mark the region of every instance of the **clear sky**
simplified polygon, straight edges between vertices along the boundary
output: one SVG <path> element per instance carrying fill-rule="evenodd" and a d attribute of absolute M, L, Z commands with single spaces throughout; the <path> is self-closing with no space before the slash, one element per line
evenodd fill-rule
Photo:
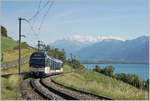
<path fill-rule="evenodd" d="M 148 35 L 148 0 L 54 0 L 54 3 L 52 7 L 49 11 L 48 14 L 45 19 L 40 31 L 38 29 L 40 22 L 41 24 L 42 18 L 48 8 L 48 6 L 45 7 L 38 16 L 34 18 L 31 22 L 36 33 L 37 34 L 33 33 L 28 24 L 24 21 L 23 20 L 22 27 L 22 34 L 26 35 L 26 38 L 23 38 L 24 41 L 27 41 L 31 43 L 35 43 L 38 39 L 42 40 L 47 43 L 49 43 L 56 40 L 70 36 L 68 37 L 70 37 L 77 34 L 80 35 L 86 36 L 90 35 L 91 36 L 95 36 L 95 37 L 99 35 L 104 36 L 110 36 L 108 35 L 115 36 L 125 38 L 125 39 L 129 38 L 134 38 L 143 35 Z M 34 15 L 37 10 L 40 1 L 36 0 L 3 0 L 1 3 L 1 9 L 2 13 L 1 22 L 5 27 L 7 27 L 9 35 L 14 38 L 18 40 L 18 17 L 22 17 L 27 19 Z M 47 1 L 45 0 L 41 1 L 41 8 Z"/>

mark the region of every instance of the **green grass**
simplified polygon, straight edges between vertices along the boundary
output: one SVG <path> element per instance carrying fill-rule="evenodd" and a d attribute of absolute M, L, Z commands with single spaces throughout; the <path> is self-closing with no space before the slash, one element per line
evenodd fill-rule
<path fill-rule="evenodd" d="M 10 62 L 11 61 L 19 59 L 18 58 L 18 50 L 11 50 L 3 52 L 3 59 L 2 63 Z M 34 51 L 34 49 L 21 49 L 21 57 L 27 57 L 28 56 L 29 57 Z"/>
<path fill-rule="evenodd" d="M 5 69 L 1 69 L 1 75 L 10 74 L 17 74 L 18 72 L 18 66 L 14 67 L 13 67 Z M 28 72 L 29 70 L 29 64 L 28 63 L 26 64 L 21 65 L 21 72 Z"/>
<path fill-rule="evenodd" d="M 1 39 L 1 50 L 3 51 L 1 51 L 3 54 L 3 59 L 2 63 L 10 62 L 11 61 L 19 59 L 18 58 L 18 49 L 13 49 L 18 46 L 17 40 L 16 42 L 14 39 L 7 37 L 2 36 Z M 23 57 L 30 56 L 32 52 L 36 51 L 35 50 L 29 46 L 25 44 L 24 43 L 22 48 L 21 46 L 21 57 Z"/>
<path fill-rule="evenodd" d="M 82 90 L 83 91 L 92 93 L 98 95 L 107 97 L 118 100 L 120 99 L 122 100 L 129 99 L 131 100 L 136 99 L 141 100 L 148 99 L 148 92 L 146 91 L 141 90 L 134 87 L 128 84 L 109 77 L 99 73 L 92 71 L 84 70 L 82 71 L 69 73 L 62 75 L 59 76 L 59 75 L 52 78 L 55 81 L 66 86 L 71 87 L 78 90 Z"/>
<path fill-rule="evenodd" d="M 18 67 L 14 67 L 6 69 L 1 69 L 1 75 L 13 74 L 8 76 L 2 77 L 1 78 L 1 93 L 2 99 L 9 100 L 13 100 L 20 99 L 22 98 L 18 95 L 20 94 L 19 89 L 19 84 L 20 80 L 19 82 L 19 77 L 17 73 L 18 73 Z M 21 72 L 28 72 L 29 70 L 29 65 L 27 64 L 23 64 L 25 65 L 21 65 Z"/>
<path fill-rule="evenodd" d="M 64 63 L 63 68 L 64 73 L 65 72 L 70 72 L 74 70 L 66 63 Z"/>
<path fill-rule="evenodd" d="M 0 99 L 7 100 L 20 99 L 19 94 L 19 85 L 18 87 L 19 83 L 19 76 L 17 75 L 12 75 L 6 78 L 2 77 L 1 78 L 1 94 L 2 98 Z"/>
<path fill-rule="evenodd" d="M 17 42 L 14 40 L 10 38 L 1 36 L 1 52 L 7 51 L 8 50 L 12 50 L 16 45 L 17 47 Z"/>
<path fill-rule="evenodd" d="M 6 69 L 1 69 L 1 75 L 6 75 L 6 76 L 1 77 L 1 99 L 10 100 L 12 100 L 21 99 L 19 90 L 19 86 L 20 80 L 18 79 L 20 79 L 17 73 L 18 73 L 18 66 L 14 67 Z M 2 36 L 1 39 L 1 47 L 2 51 L 0 52 L 3 52 L 3 58 L 4 56 L 2 63 L 7 62 L 8 62 L 18 59 L 18 52 L 17 48 L 15 51 L 14 47 L 16 47 L 18 45 L 16 41 L 10 38 L 7 38 Z M 22 53 L 21 51 L 21 57 L 29 56 L 34 50 L 34 49 L 28 47 L 28 48 L 21 49 Z M 29 70 L 29 64 L 23 64 L 25 65 L 21 65 L 21 72 L 28 72 Z M 8 74 L 12 74 L 11 75 L 7 75 Z"/>

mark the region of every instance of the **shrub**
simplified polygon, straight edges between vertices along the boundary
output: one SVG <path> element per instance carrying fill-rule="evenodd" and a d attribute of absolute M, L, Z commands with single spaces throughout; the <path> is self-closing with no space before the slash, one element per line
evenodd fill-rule
<path fill-rule="evenodd" d="M 141 89 L 148 90 L 149 90 L 149 79 L 145 80 L 141 80 L 138 76 L 139 75 L 132 74 L 118 73 L 117 72 L 114 76 L 114 67 L 111 65 L 108 66 L 102 69 L 101 69 L 97 64 L 93 70 L 94 71 L 98 72 L 111 77 L 116 78 L 116 79 L 127 83 Z"/>
<path fill-rule="evenodd" d="M 134 74 L 130 74 L 120 73 L 119 74 L 115 74 L 115 78 L 118 80 L 120 80 L 127 83 L 132 85 L 138 88 L 145 89 L 145 90 L 149 90 L 149 79 L 147 80 L 140 80 L 138 76 Z"/>
<path fill-rule="evenodd" d="M 115 77 L 116 79 L 126 82 L 127 80 L 126 74 L 125 73 L 121 73 L 117 74 L 116 72 Z"/>
<path fill-rule="evenodd" d="M 62 60 L 64 63 L 66 60 L 65 51 L 63 49 L 62 51 L 57 48 L 51 48 L 48 44 L 45 49 L 47 52 L 49 56 Z"/>
<path fill-rule="evenodd" d="M 99 72 L 100 74 L 101 70 L 100 66 L 96 65 L 94 69 L 92 70 L 98 72 Z"/>
<path fill-rule="evenodd" d="M 73 60 L 68 60 L 68 62 L 73 68 L 74 69 L 83 69 L 85 67 L 76 59 L 71 59 Z"/>
<path fill-rule="evenodd" d="M 114 73 L 114 67 L 111 65 L 110 65 L 106 67 L 102 69 L 101 69 L 100 73 L 104 74 L 108 76 L 113 77 Z"/>
<path fill-rule="evenodd" d="M 26 49 L 30 47 L 29 46 L 26 42 L 22 42 L 21 45 L 20 45 L 22 49 Z M 19 45 L 18 44 L 15 48 L 14 46 L 14 49 L 19 49 Z"/>
<path fill-rule="evenodd" d="M 1 35 L 5 37 L 9 36 L 7 35 L 7 31 L 5 27 L 3 26 L 1 26 Z"/>

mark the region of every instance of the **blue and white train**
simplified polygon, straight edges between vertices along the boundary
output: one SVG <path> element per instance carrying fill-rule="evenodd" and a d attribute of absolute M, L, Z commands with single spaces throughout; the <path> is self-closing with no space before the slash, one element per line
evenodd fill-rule
<path fill-rule="evenodd" d="M 63 62 L 61 60 L 53 58 L 48 56 L 46 52 L 40 51 L 32 53 L 32 55 L 30 57 L 29 64 L 30 70 L 30 74 L 32 75 L 39 76 L 43 76 L 56 74 L 64 72 L 63 71 Z"/>

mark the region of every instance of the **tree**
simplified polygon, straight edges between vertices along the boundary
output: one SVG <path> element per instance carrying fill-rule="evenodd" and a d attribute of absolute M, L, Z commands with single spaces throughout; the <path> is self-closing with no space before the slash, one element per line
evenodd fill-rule
<path fill-rule="evenodd" d="M 138 76 L 134 74 L 127 74 L 127 83 L 128 83 L 135 86 L 135 87 L 139 87 L 139 83 L 140 81 Z"/>
<path fill-rule="evenodd" d="M 114 67 L 111 65 L 108 66 L 101 70 L 101 74 L 102 73 L 108 76 L 113 77 L 114 73 Z"/>
<path fill-rule="evenodd" d="M 107 75 L 112 77 L 114 74 L 114 67 L 111 65 L 110 64 L 107 68 Z"/>
<path fill-rule="evenodd" d="M 50 45 L 46 45 L 45 50 L 47 51 L 51 49 Z"/>
<path fill-rule="evenodd" d="M 130 74 L 120 73 L 119 74 L 115 74 L 115 78 L 122 81 L 132 85 L 138 88 L 143 88 L 144 86 L 144 82 L 141 80 L 140 80 L 138 76 L 134 74 Z"/>
<path fill-rule="evenodd" d="M 145 82 L 144 88 L 148 90 L 149 92 L 149 80 L 148 78 Z"/>
<path fill-rule="evenodd" d="M 50 46 L 47 46 L 46 49 L 49 56 L 62 60 L 64 63 L 66 60 L 65 51 L 61 51 L 57 49 L 59 48 L 52 49 L 54 48 L 50 48 Z"/>
<path fill-rule="evenodd" d="M 119 73 L 117 74 L 116 72 L 115 77 L 116 79 L 126 82 L 127 81 L 127 77 L 125 73 Z"/>
<path fill-rule="evenodd" d="M 1 35 L 5 37 L 9 36 L 7 34 L 7 29 L 3 26 L 1 26 Z"/>
<path fill-rule="evenodd" d="M 22 42 L 21 44 L 21 48 L 24 49 L 26 49 L 30 47 L 26 42 Z M 18 45 L 13 48 L 15 49 L 19 49 L 19 45 Z"/>
<path fill-rule="evenodd" d="M 70 60 L 68 60 L 68 63 L 75 69 L 83 69 L 85 67 L 79 62 L 80 61 L 74 58 Z"/>
<path fill-rule="evenodd" d="M 92 70 L 98 72 L 99 72 L 100 74 L 101 70 L 100 66 L 96 65 L 94 69 Z"/>

